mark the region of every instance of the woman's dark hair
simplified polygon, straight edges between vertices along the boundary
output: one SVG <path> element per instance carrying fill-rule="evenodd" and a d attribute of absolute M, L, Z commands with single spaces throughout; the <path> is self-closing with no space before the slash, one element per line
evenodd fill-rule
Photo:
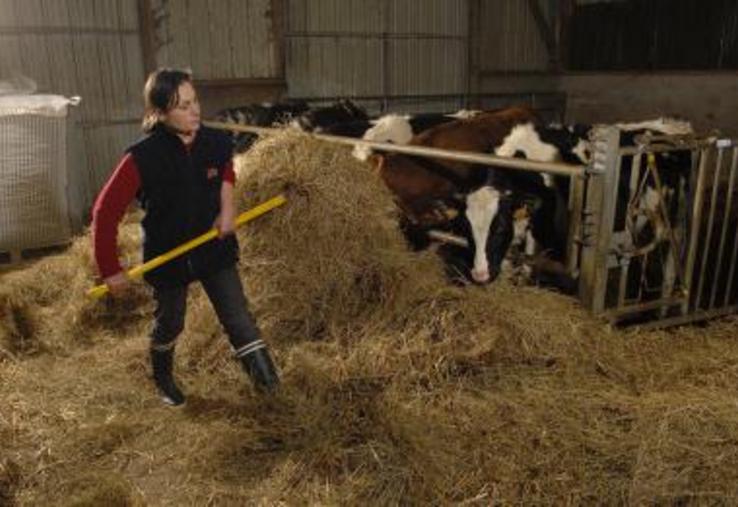
<path fill-rule="evenodd" d="M 192 82 L 192 75 L 189 71 L 167 68 L 162 68 L 150 73 L 145 84 L 143 93 L 144 103 L 144 114 L 142 124 L 142 128 L 145 132 L 149 132 L 155 127 L 158 122 L 158 114 L 162 112 L 166 112 L 173 108 L 177 103 L 179 99 L 178 88 L 183 82 Z"/>

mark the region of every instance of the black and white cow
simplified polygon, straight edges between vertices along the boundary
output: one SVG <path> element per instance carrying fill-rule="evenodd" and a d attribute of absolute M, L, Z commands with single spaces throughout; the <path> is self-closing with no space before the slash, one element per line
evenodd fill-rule
<path fill-rule="evenodd" d="M 621 168 L 615 231 L 625 229 L 626 220 L 631 219 L 629 236 L 638 237 L 650 226 L 651 241 L 655 245 L 667 238 L 661 236 L 666 229 L 652 218 L 660 216 L 660 208 L 665 202 L 672 211 L 677 201 L 670 196 L 679 194 L 679 186 L 685 186 L 691 165 L 691 153 L 687 150 L 657 154 L 657 160 L 663 184 L 662 194 L 658 193 L 653 179 L 646 174 L 642 193 L 634 200 L 629 194 L 631 164 L 630 157 L 624 157 Z M 568 194 L 568 178 L 532 175 L 528 173 L 508 173 L 507 182 L 497 188 L 506 188 L 508 193 L 517 194 L 517 199 L 532 204 L 531 229 L 530 237 L 534 238 L 537 247 L 528 244 L 525 250 L 530 255 L 536 249 L 543 249 L 555 261 L 563 260 L 568 222 L 567 210 Z M 498 156 L 523 158 L 544 162 L 589 163 L 591 155 L 590 138 L 591 127 L 580 125 L 568 127 L 557 125 L 546 126 L 530 122 L 514 126 L 494 152 Z M 615 124 L 621 131 L 621 146 L 633 146 L 637 137 L 644 134 L 663 135 L 685 135 L 693 132 L 688 122 L 660 119 L 646 122 Z M 481 224 L 492 222 L 501 194 L 483 193 L 475 207 L 478 211 L 477 221 Z M 472 272 L 478 278 L 484 278 L 487 264 L 483 251 L 479 250 L 475 256 L 475 265 Z M 665 285 L 669 285 L 669 277 L 673 277 L 674 253 L 665 255 Z M 484 234 L 484 226 L 480 226 L 475 233 Z M 516 239 L 522 235 L 518 231 Z"/>
<path fill-rule="evenodd" d="M 507 178 L 503 171 L 470 163 L 393 154 L 385 154 L 378 157 L 378 172 L 395 196 L 400 207 L 412 223 L 413 232 L 427 228 L 443 224 L 443 217 L 438 218 L 438 205 L 455 208 L 462 226 L 459 232 L 466 238 L 464 254 L 458 257 L 462 271 L 476 283 L 488 283 L 497 276 L 502 259 L 512 238 L 514 230 L 512 219 L 516 196 L 511 193 L 508 183 L 514 178 Z M 456 120 L 438 125 L 413 138 L 409 144 L 436 148 L 488 153 L 498 146 L 514 125 L 533 120 L 536 116 L 529 108 L 512 107 L 494 112 L 484 112 L 466 120 Z"/>
<path fill-rule="evenodd" d="M 403 145 L 409 144 L 413 137 L 436 126 L 460 119 L 470 118 L 476 115 L 480 111 L 468 110 L 461 110 L 455 113 L 448 114 L 444 113 L 422 113 L 410 115 L 406 114 L 388 114 L 372 121 L 368 129 L 360 137 L 366 141 L 385 142 Z M 358 146 L 353 151 L 353 155 L 360 160 L 367 161 L 372 152 L 371 148 Z"/>
<path fill-rule="evenodd" d="M 301 130 L 308 132 L 322 133 L 331 128 L 341 124 L 345 124 L 360 121 L 368 121 L 369 117 L 366 111 L 359 105 L 348 99 L 342 99 L 331 105 L 324 107 L 312 109 L 302 114 L 292 122 L 293 126 Z"/>
<path fill-rule="evenodd" d="M 267 127 L 278 125 L 285 125 L 306 112 L 310 108 L 305 101 L 296 101 L 288 100 L 283 102 L 253 104 L 225 109 L 220 111 L 215 115 L 215 119 L 220 122 Z M 254 143 L 258 136 L 250 133 L 233 132 L 234 153 L 243 153 Z"/>

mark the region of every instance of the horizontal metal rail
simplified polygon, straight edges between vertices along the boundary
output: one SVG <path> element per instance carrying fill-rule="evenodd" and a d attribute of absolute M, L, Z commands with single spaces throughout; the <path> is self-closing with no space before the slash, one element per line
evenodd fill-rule
<path fill-rule="evenodd" d="M 685 315 L 677 316 L 663 319 L 641 324 L 637 324 L 638 328 L 643 331 L 681 325 L 713 319 L 733 314 L 738 312 L 738 305 L 732 305 L 705 311 L 705 310 L 698 309 Z"/>
<path fill-rule="evenodd" d="M 627 317 L 631 317 L 646 311 L 660 309 L 664 307 L 674 307 L 683 303 L 685 298 L 677 297 L 666 297 L 661 299 L 642 303 L 637 303 L 621 306 L 604 312 L 600 315 L 609 321 L 617 321 Z"/>
<path fill-rule="evenodd" d="M 487 165 L 509 169 L 536 172 L 541 172 L 570 177 L 579 177 L 584 175 L 586 166 L 539 162 L 514 158 L 499 157 L 481 153 L 452 150 L 369 141 L 346 137 L 321 134 L 308 134 L 317 139 L 347 145 L 368 147 L 379 151 L 465 162 Z M 257 134 L 266 134 L 281 131 L 284 128 L 270 128 L 211 121 L 207 121 L 202 123 L 209 127 L 218 129 Z"/>
<path fill-rule="evenodd" d="M 636 146 L 632 147 L 621 147 L 619 150 L 622 155 L 636 155 L 644 153 L 657 153 L 670 152 L 684 150 L 697 150 L 707 148 L 714 144 L 714 140 L 706 139 L 702 140 L 697 140 L 676 144 L 678 145 L 664 144 L 656 144 L 644 145 L 641 147 Z"/>

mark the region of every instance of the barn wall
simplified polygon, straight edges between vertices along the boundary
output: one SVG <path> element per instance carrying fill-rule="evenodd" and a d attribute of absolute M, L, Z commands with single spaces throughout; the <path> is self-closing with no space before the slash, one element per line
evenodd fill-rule
<path fill-rule="evenodd" d="M 124 147 L 136 137 L 141 113 L 141 90 L 147 70 L 160 65 L 192 67 L 201 93 L 206 116 L 225 106 L 275 99 L 285 95 L 309 97 L 358 96 L 410 96 L 408 100 L 376 100 L 387 108 L 406 111 L 454 109 L 466 93 L 495 93 L 546 92 L 556 88 L 547 72 L 549 58 L 540 30 L 532 16 L 529 1 L 515 0 L 0 0 L 0 79 L 18 72 L 36 80 L 41 92 L 82 96 L 82 106 L 73 110 L 83 148 L 79 165 L 86 187 L 81 193 L 90 202 L 109 174 Z M 550 21 L 552 0 L 536 0 Z"/>
<path fill-rule="evenodd" d="M 467 0 L 287 0 L 286 72 L 290 96 L 311 98 L 347 96 L 377 97 L 382 96 L 455 95 L 464 94 L 468 88 L 469 13 Z M 416 103 L 415 107 L 422 109 L 426 104 Z M 444 107 L 436 102 L 435 107 Z"/>
<path fill-rule="evenodd" d="M 271 36 L 271 0 L 153 0 L 151 5 L 158 23 L 157 30 L 156 59 L 158 63 L 181 67 L 191 67 L 197 79 L 272 78 L 278 76 L 275 42 Z"/>
<path fill-rule="evenodd" d="M 78 166 L 71 169 L 82 173 L 74 176 L 86 186 L 78 192 L 84 202 L 78 206 L 88 206 L 126 144 L 136 135 L 141 114 L 140 91 L 144 76 L 138 25 L 138 15 L 135 0 L 2 0 L 0 4 L 0 79 L 20 74 L 37 81 L 39 92 L 82 97 L 81 106 L 70 110 L 83 147 L 78 158 Z"/>
<path fill-rule="evenodd" d="M 541 111 L 545 118 L 561 121 L 566 99 L 560 92 L 558 75 L 555 70 L 557 63 L 557 2 L 550 0 L 470 0 L 471 18 L 470 24 L 473 42 L 471 60 L 470 92 L 478 94 L 499 95 L 503 101 L 497 104 L 524 103 L 531 104 Z M 533 10 L 536 6 L 542 19 L 537 20 Z M 554 46 L 551 51 L 548 45 Z"/>
<path fill-rule="evenodd" d="M 571 71 L 655 71 L 738 69 L 738 3 L 733 0 L 648 0 L 628 0 L 630 1 L 586 3 L 575 6 L 569 21 L 570 37 L 568 60 Z"/>
<path fill-rule="evenodd" d="M 716 73 L 694 73 L 661 73 L 648 75 L 624 73 L 594 74 L 568 74 L 560 78 L 560 89 L 567 93 L 567 120 L 583 122 L 609 122 L 623 120 L 638 120 L 665 115 L 684 117 L 692 122 L 698 130 L 721 129 L 726 135 L 738 136 L 738 118 L 735 113 L 738 108 L 738 94 L 736 90 L 738 74 L 734 72 Z"/>
<path fill-rule="evenodd" d="M 473 22 L 478 23 L 479 48 L 482 55 L 479 62 L 479 71 L 482 76 L 509 73 L 542 73 L 550 70 L 550 56 L 543 39 L 540 27 L 536 21 L 529 1 L 519 0 L 493 0 L 481 1 L 477 0 L 479 13 Z M 555 9 L 551 2 L 546 0 L 535 0 L 546 21 L 553 30 Z"/>
<path fill-rule="evenodd" d="M 225 107 L 279 98 L 284 93 L 282 32 L 285 0 L 149 0 L 153 18 L 149 28 L 153 42 L 153 61 L 158 66 L 168 66 L 192 69 L 201 96 L 205 115 Z"/>

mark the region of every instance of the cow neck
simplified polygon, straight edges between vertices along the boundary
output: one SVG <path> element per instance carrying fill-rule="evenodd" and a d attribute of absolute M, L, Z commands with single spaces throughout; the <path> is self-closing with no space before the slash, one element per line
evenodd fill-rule
<path fill-rule="evenodd" d="M 429 158 L 423 157 L 412 157 L 416 163 L 434 175 L 441 177 L 449 181 L 456 187 L 460 189 L 465 189 L 470 187 L 473 185 L 472 178 L 466 178 L 449 168 Z"/>

